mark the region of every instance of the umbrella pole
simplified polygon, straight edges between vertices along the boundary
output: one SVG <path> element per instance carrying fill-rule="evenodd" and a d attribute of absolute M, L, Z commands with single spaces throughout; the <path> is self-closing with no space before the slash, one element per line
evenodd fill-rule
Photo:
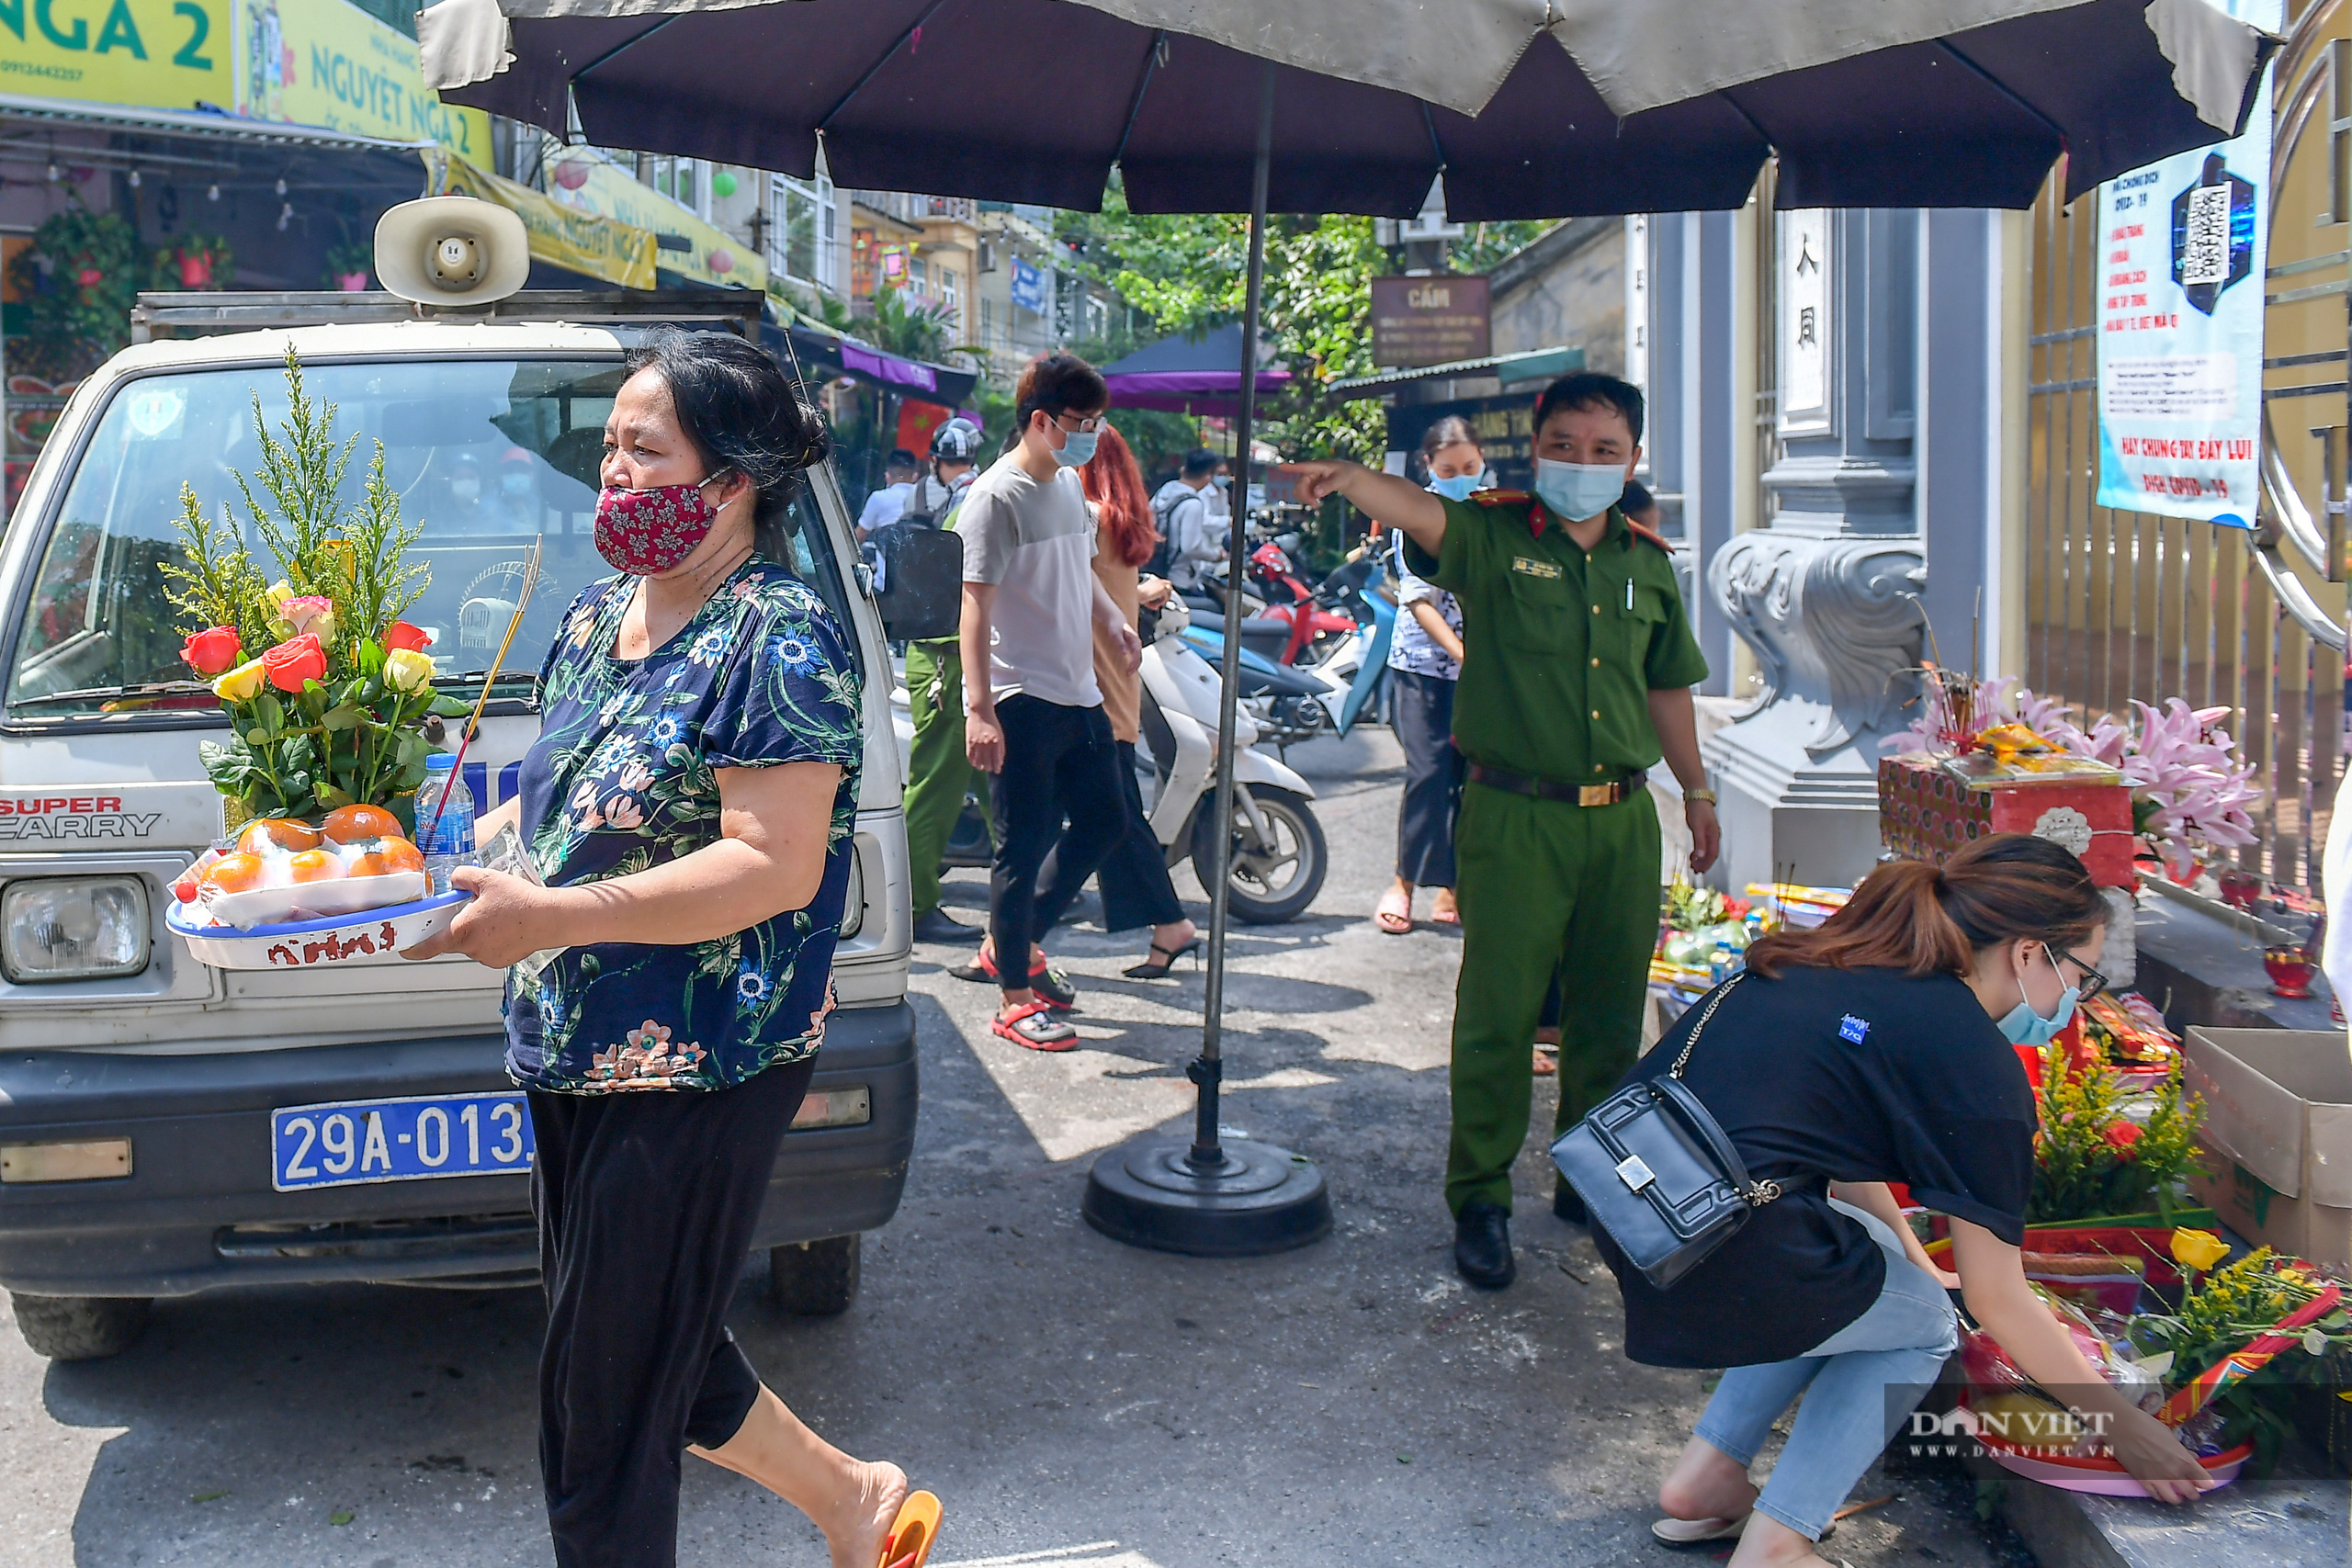
<path fill-rule="evenodd" d="M 1332 1222 L 1328 1191 L 1318 1168 L 1283 1149 L 1250 1140 L 1224 1141 L 1220 1129 L 1221 1043 L 1236 781 L 1234 777 L 1243 586 L 1246 577 L 1248 506 L 1276 76 L 1272 62 L 1260 62 L 1261 100 L 1253 173 L 1233 503 L 1229 508 L 1228 564 L 1216 784 L 1211 808 L 1225 830 L 1212 835 L 1214 865 L 1196 868 L 1207 887 L 1211 908 L 1201 1055 L 1186 1069 L 1198 1092 L 1191 1145 L 1151 1135 L 1105 1152 L 1091 1171 L 1082 1213 L 1100 1231 L 1130 1244 L 1201 1256 L 1246 1256 L 1275 1252 L 1311 1243 L 1329 1234 Z"/>

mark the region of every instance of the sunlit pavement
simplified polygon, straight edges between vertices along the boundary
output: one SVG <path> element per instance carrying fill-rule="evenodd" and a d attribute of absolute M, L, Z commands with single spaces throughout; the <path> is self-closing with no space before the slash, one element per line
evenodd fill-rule
<path fill-rule="evenodd" d="M 1227 1026 L 1227 1123 L 1318 1160 L 1334 1193 L 1337 1232 L 1318 1246 L 1276 1258 L 1216 1263 L 1128 1250 L 1079 1220 L 1085 1169 L 1099 1149 L 1188 1114 L 1203 977 L 1188 966 L 1164 983 L 1119 979 L 1146 938 L 1068 925 L 1049 943 L 1081 987 L 1080 1050 L 1040 1056 L 987 1033 L 990 990 L 946 976 L 962 950 L 920 947 L 914 972 L 924 1070 L 922 1133 L 905 1203 L 892 1226 L 867 1239 L 862 1295 L 838 1320 L 782 1319 L 749 1277 L 731 1321 L 765 1378 L 819 1429 L 858 1454 L 896 1460 L 947 1503 L 939 1568 L 1189 1568 L 1210 1564 L 1707 1562 L 1650 1543 L 1651 1495 L 1703 1398 L 1702 1376 L 1626 1364 L 1615 1287 L 1582 1234 L 1552 1219 L 1539 1141 L 1518 1169 L 1520 1283 L 1494 1296 L 1464 1292 L 1450 1269 L 1451 1228 L 1438 1193 L 1445 1130 L 1445 1041 L 1458 939 L 1426 925 L 1404 939 L 1379 935 L 1366 918 L 1392 860 L 1397 756 L 1385 731 L 1292 751 L 1317 785 L 1335 866 L 1311 917 L 1283 928 L 1236 928 Z M 537 1492 L 533 1361 L 541 1319 L 536 1294 L 346 1288 L 217 1294 L 160 1304 L 142 1342 L 117 1360 L 51 1368 L 0 1327 L 0 1563 L 493 1566 L 549 1562 Z M 1854 1565 L 2021 1562 L 2006 1535 L 1987 1535 L 1962 1487 L 1871 1477 L 1855 1496 L 1896 1498 L 1848 1522 L 1827 1552 Z M 822 1563 L 821 1540 L 797 1514 L 741 1479 L 688 1460 L 681 1557 L 689 1565 Z M 949 904 L 975 920 L 986 897 L 981 873 L 954 876 Z M 1539 1084 L 1535 1119 L 1549 1127 L 1550 1092 Z"/>

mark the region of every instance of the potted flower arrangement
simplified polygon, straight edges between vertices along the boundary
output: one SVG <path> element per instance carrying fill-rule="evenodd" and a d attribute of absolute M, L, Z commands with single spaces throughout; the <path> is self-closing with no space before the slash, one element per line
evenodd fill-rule
<path fill-rule="evenodd" d="M 230 517 L 208 515 L 191 488 L 182 487 L 182 562 L 165 564 L 168 600 L 187 619 L 183 658 L 211 687 L 231 722 L 228 739 L 200 742 L 198 754 L 223 802 L 223 825 L 232 835 L 175 886 L 184 907 L 200 906 L 221 924 L 249 928 L 240 898 L 277 917 L 347 913 L 415 899 L 423 863 L 413 843 L 414 796 L 433 749 L 424 732 L 431 718 L 466 713 L 465 705 L 436 692 L 427 634 L 401 616 L 424 591 L 427 568 L 403 559 L 419 529 L 403 519 L 379 446 L 358 502 L 344 502 L 340 490 L 357 439 L 334 440 L 333 405 L 318 406 L 306 392 L 298 359 L 288 354 L 288 413 L 274 433 L 254 403 L 260 465 L 254 476 L 235 475 L 250 532 L 277 567 L 266 571 Z"/>
<path fill-rule="evenodd" d="M 150 286 L 159 290 L 199 290 L 224 288 L 233 279 L 234 254 L 225 237 L 200 231 L 191 231 L 153 251 Z"/>
<path fill-rule="evenodd" d="M 2180 1201 L 2191 1163 L 2200 1152 L 2193 1137 L 2202 1116 L 2202 1103 L 2184 1090 L 2180 1057 L 2174 1056 L 2166 1072 L 2130 1094 L 2147 1100 L 2143 1115 L 2130 1114 L 2122 1075 L 2097 1061 L 2075 1061 L 2061 1041 L 2043 1047 L 2037 1100 L 2034 1179 L 2027 1211 L 2029 1227 L 2060 1226 L 2069 1230 L 2156 1227 L 2168 1234 L 2181 1216 L 2211 1214 Z"/>

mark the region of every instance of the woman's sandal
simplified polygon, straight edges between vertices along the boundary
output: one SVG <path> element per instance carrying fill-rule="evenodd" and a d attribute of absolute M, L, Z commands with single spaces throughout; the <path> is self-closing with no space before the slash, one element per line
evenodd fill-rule
<path fill-rule="evenodd" d="M 1651 1533 L 1659 1542 L 1672 1546 L 1691 1546 L 1739 1539 L 1753 1516 L 1753 1509 L 1734 1518 L 1713 1517 L 1693 1520 L 1668 1517 L 1652 1521 Z M 1819 1539 L 1825 1541 L 1837 1532 L 1837 1523 L 1834 1518 Z"/>
<path fill-rule="evenodd" d="M 916 1491 L 910 1494 L 895 1515 L 878 1561 L 877 1568 L 923 1568 L 934 1542 L 944 1509 L 936 1496 L 928 1491 Z"/>
<path fill-rule="evenodd" d="M 1557 1059 L 1559 1047 L 1555 1044 L 1537 1043 L 1532 1048 L 1532 1076 L 1537 1077 L 1555 1076 L 1558 1070 Z"/>
<path fill-rule="evenodd" d="M 1461 921 L 1458 903 L 1441 899 L 1435 903 L 1430 918 L 1433 924 L 1459 928 Z"/>
<path fill-rule="evenodd" d="M 1376 926 L 1384 934 L 1401 935 L 1409 933 L 1413 927 L 1410 896 L 1399 892 L 1393 886 L 1382 895 L 1376 905 L 1374 919 Z"/>
<path fill-rule="evenodd" d="M 1058 1010 L 1074 1010 L 1078 996 L 1064 976 L 1040 958 L 1030 972 L 1028 987 L 1048 1005 Z M 981 953 L 971 963 L 948 971 L 954 977 L 977 982 L 1001 983 L 991 953 Z"/>
<path fill-rule="evenodd" d="M 1079 1039 L 1074 1029 L 1052 1017 L 1048 1003 L 1035 999 L 1010 1014 L 992 1019 L 991 1032 L 1001 1037 L 1036 1051 L 1057 1052 L 1072 1049 Z"/>
<path fill-rule="evenodd" d="M 1124 976 L 1132 979 L 1156 979 L 1167 976 L 1178 958 L 1201 952 L 1204 947 L 1204 940 L 1196 935 L 1174 950 L 1168 949 L 1156 942 L 1150 943 L 1150 953 L 1159 962 L 1149 960 L 1121 971 Z"/>

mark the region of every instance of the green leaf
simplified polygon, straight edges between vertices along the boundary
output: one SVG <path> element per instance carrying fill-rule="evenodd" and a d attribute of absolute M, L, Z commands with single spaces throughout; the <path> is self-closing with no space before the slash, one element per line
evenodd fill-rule
<path fill-rule="evenodd" d="M 300 707 L 311 722 L 318 723 L 323 716 L 328 706 L 328 695 L 319 682 L 313 680 L 307 680 L 299 700 Z"/>
<path fill-rule="evenodd" d="M 355 1516 L 352 1512 L 340 1510 L 330 1514 L 328 1522 L 332 1526 L 338 1527 L 346 1526 L 353 1522 Z"/>
<path fill-rule="evenodd" d="M 315 796 L 321 805 L 331 810 L 354 802 L 354 796 L 345 789 L 333 783 L 322 782 L 315 787 Z"/>
<path fill-rule="evenodd" d="M 371 678 L 379 675 L 385 661 L 385 650 L 374 639 L 367 639 L 358 644 L 357 656 L 358 665 L 363 673 Z"/>
<path fill-rule="evenodd" d="M 253 706 L 263 728 L 273 735 L 285 728 L 286 718 L 284 707 L 276 696 L 264 691 L 254 701 Z"/>
<path fill-rule="evenodd" d="M 319 721 L 325 729 L 331 732 L 350 730 L 356 728 L 365 717 L 364 713 L 347 696 L 343 703 L 330 709 L 321 716 Z"/>
<path fill-rule="evenodd" d="M 201 1504 L 230 1496 L 231 1493 L 226 1489 L 200 1492 L 190 1495 L 189 1501 L 193 1504 Z"/>
<path fill-rule="evenodd" d="M 427 712 L 446 718 L 469 716 L 472 710 L 471 705 L 453 696 L 436 694 Z"/>

